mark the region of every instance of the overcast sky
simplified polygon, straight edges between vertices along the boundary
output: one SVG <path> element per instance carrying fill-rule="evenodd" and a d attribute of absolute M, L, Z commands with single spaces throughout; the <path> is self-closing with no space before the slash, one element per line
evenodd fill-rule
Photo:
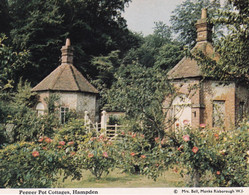
<path fill-rule="evenodd" d="M 162 21 L 167 24 L 169 25 L 170 24 L 169 20 L 172 12 L 176 7 L 178 5 L 185 0 L 132 0 L 132 1 L 129 5 L 129 7 L 125 9 L 125 13 L 123 15 L 126 20 L 127 20 L 128 28 L 133 31 L 137 32 L 141 32 L 145 35 L 147 35 L 153 33 L 154 22 Z"/>
<path fill-rule="evenodd" d="M 127 20 L 128 28 L 133 31 L 137 32 L 141 32 L 145 35 L 147 35 L 153 33 L 154 22 L 162 21 L 168 25 L 170 25 L 169 19 L 172 14 L 172 11 L 175 10 L 176 6 L 181 4 L 181 3 L 185 1 L 186 0 L 132 0 L 132 1 L 129 5 L 129 7 L 125 9 L 125 13 L 123 15 L 126 20 Z M 225 0 L 221 0 L 222 3 Z"/>

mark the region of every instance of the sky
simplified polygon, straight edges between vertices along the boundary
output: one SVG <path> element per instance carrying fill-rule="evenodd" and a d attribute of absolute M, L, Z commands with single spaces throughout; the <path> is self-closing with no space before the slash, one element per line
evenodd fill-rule
<path fill-rule="evenodd" d="M 141 32 L 145 35 L 152 34 L 153 32 L 153 27 L 155 27 L 154 22 L 162 21 L 162 22 L 168 24 L 166 25 L 170 25 L 170 16 L 172 15 L 172 11 L 174 11 L 177 5 L 179 5 L 186 0 L 132 0 L 128 7 L 125 8 L 125 12 L 123 13 L 123 17 L 127 20 L 128 28 L 132 31 L 137 32 Z M 221 0 L 222 4 L 225 0 Z"/>
<path fill-rule="evenodd" d="M 153 32 L 154 22 L 162 21 L 168 25 L 170 25 L 169 19 L 172 14 L 172 12 L 176 7 L 176 6 L 181 4 L 184 0 L 132 0 L 132 2 L 128 4 L 130 5 L 125 10 L 124 17 L 127 21 L 128 27 L 131 31 L 137 32 L 141 32 L 145 35 L 152 34 Z"/>

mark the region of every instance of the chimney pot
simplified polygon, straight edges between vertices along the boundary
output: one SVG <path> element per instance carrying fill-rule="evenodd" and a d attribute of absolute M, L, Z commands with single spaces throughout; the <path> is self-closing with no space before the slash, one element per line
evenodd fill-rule
<path fill-rule="evenodd" d="M 64 46 L 70 46 L 71 44 L 70 39 L 68 37 L 66 40 L 66 45 Z"/>
<path fill-rule="evenodd" d="M 206 19 L 207 17 L 207 8 L 203 8 L 202 10 L 201 19 Z"/>

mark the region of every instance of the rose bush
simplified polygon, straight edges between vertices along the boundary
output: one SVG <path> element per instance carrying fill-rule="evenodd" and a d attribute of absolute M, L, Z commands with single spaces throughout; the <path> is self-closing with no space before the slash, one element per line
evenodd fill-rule
<path fill-rule="evenodd" d="M 103 174 L 107 174 L 112 170 L 115 168 L 116 164 L 116 157 L 115 159 L 116 150 L 114 142 L 112 141 L 104 135 L 102 134 L 101 136 L 95 137 L 89 136 L 85 141 L 80 144 L 79 143 L 77 154 L 76 154 L 79 167 L 88 170 L 98 179 L 100 179 Z"/>
<path fill-rule="evenodd" d="M 249 187 L 249 141 L 248 143 L 249 137 L 249 122 L 242 122 L 238 128 L 223 132 L 219 136 L 219 142 L 216 146 L 217 150 L 217 154 L 221 159 L 219 164 L 215 167 L 217 172 L 216 171 L 215 177 L 214 184 L 220 186 L 228 187 L 234 186 L 238 187 L 245 186 Z"/>
<path fill-rule="evenodd" d="M 0 187 L 25 188 L 30 188 L 34 187 L 38 188 L 45 187 L 51 187 L 53 183 L 58 179 L 58 174 L 59 170 L 66 170 L 68 174 L 79 178 L 79 172 L 70 163 L 72 159 L 69 151 L 62 149 L 56 148 L 57 143 L 51 140 L 52 141 L 48 143 L 44 141 L 49 139 L 47 139 L 40 140 L 40 143 L 28 142 L 18 142 L 14 144 L 9 145 L 0 150 L 0 176 L 1 174 L 0 183 Z"/>

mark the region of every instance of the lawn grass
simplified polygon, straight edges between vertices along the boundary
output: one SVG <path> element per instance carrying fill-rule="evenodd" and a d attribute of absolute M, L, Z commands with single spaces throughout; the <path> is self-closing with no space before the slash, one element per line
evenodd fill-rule
<path fill-rule="evenodd" d="M 184 182 L 180 175 L 176 173 L 171 170 L 169 170 L 165 172 L 155 181 L 151 179 L 147 178 L 147 176 L 139 175 L 133 175 L 125 173 L 122 173 L 120 170 L 116 169 L 115 170 L 111 172 L 107 176 L 103 176 L 100 180 L 98 180 L 88 171 L 83 170 L 83 176 L 81 180 L 71 180 L 71 178 L 66 179 L 63 183 L 62 179 L 60 179 L 54 187 L 65 188 L 119 188 L 117 187 L 124 188 L 129 188 L 138 187 L 142 188 L 149 187 L 182 187 L 184 186 Z"/>

